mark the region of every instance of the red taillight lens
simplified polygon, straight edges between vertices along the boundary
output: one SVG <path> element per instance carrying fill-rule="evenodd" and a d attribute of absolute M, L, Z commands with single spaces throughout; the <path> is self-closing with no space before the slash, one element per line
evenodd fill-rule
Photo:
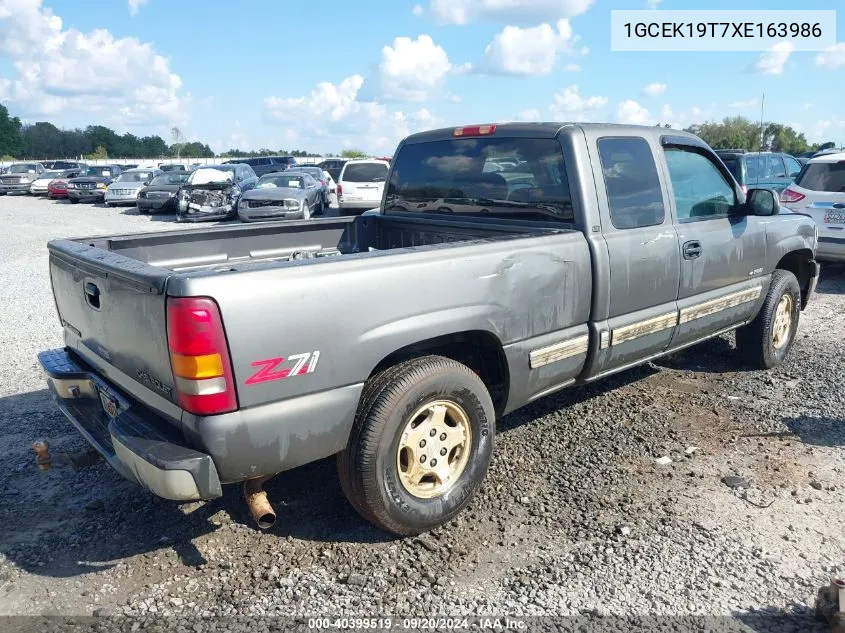
<path fill-rule="evenodd" d="M 496 129 L 496 124 L 491 124 L 489 125 L 481 125 L 460 127 L 453 130 L 453 136 L 457 137 L 476 136 L 481 136 L 493 134 Z"/>
<path fill-rule="evenodd" d="M 343 191 L 342 186 L 339 182 L 337 185 L 337 194 L 339 197 L 343 195 Z"/>
<path fill-rule="evenodd" d="M 748 189 L 747 185 L 742 185 L 741 188 L 744 194 L 747 195 L 748 191 Z"/>
<path fill-rule="evenodd" d="M 787 188 L 783 190 L 780 197 L 780 201 L 786 203 L 793 203 L 798 202 L 805 198 L 805 195 L 797 192 L 787 187 Z"/>
<path fill-rule="evenodd" d="M 221 317 L 217 305 L 212 299 L 204 297 L 169 298 L 167 302 L 167 335 L 175 386 L 179 397 L 179 403 L 185 410 L 198 415 L 212 415 L 231 412 L 238 409 L 234 379 Z"/>

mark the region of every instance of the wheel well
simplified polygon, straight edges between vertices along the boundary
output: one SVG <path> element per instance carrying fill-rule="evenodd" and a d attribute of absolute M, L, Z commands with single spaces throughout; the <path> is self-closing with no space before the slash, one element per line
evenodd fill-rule
<path fill-rule="evenodd" d="M 800 249 L 786 254 L 776 265 L 776 269 L 786 270 L 792 272 L 798 281 L 801 292 L 801 305 L 802 309 L 806 306 L 811 278 L 811 268 L 810 263 L 813 258 L 813 254 L 811 250 L 807 249 Z"/>
<path fill-rule="evenodd" d="M 428 339 L 403 347 L 381 360 L 372 372 L 371 376 L 398 363 L 412 358 L 429 355 L 440 355 L 464 364 L 480 376 L 489 392 L 497 415 L 501 415 L 506 405 L 509 386 L 509 374 L 506 356 L 500 342 L 494 335 L 484 331 L 466 331 Z"/>

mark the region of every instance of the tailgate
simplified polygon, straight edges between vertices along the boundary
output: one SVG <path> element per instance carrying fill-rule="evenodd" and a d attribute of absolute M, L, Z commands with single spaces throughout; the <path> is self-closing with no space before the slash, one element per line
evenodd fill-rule
<path fill-rule="evenodd" d="M 176 420 L 179 416 L 178 398 L 174 390 L 166 337 L 166 320 L 165 287 L 169 271 L 81 242 L 66 240 L 49 242 L 51 280 L 57 311 L 64 330 L 66 344 L 113 383 L 147 405 Z"/>

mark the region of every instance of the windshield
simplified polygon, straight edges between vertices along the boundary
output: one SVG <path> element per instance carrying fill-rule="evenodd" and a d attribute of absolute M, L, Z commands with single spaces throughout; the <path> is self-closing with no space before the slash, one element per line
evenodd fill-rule
<path fill-rule="evenodd" d="M 234 176 L 237 166 L 224 164 L 211 167 L 197 169 L 196 171 L 192 172 L 187 182 L 193 184 L 224 183 L 228 181 L 234 181 Z"/>
<path fill-rule="evenodd" d="M 540 218 L 572 221 L 574 216 L 560 143 L 552 139 L 510 138 L 488 138 L 446 140 L 404 145 L 397 156 L 387 189 L 385 212 L 441 213 L 506 217 L 534 216 Z M 490 171 L 489 163 L 511 168 L 503 171 Z"/>
<path fill-rule="evenodd" d="M 151 186 L 160 185 L 177 185 L 188 181 L 189 173 L 167 173 L 156 177 L 150 182 Z"/>
<path fill-rule="evenodd" d="M 304 178 L 300 176 L 286 176 L 279 174 L 278 175 L 266 176 L 262 177 L 256 186 L 256 188 L 273 188 L 277 187 L 292 188 L 304 188 L 305 186 Z"/>
<path fill-rule="evenodd" d="M 845 161 L 841 161 L 836 163 L 828 162 L 808 163 L 804 167 L 799 175 L 795 180 L 795 184 L 805 189 L 816 191 L 845 193 Z"/>
<path fill-rule="evenodd" d="M 36 165 L 32 164 L 15 164 L 8 168 L 8 173 L 35 173 L 37 170 Z"/>
<path fill-rule="evenodd" d="M 362 163 L 358 164 L 347 164 L 342 178 L 344 182 L 357 183 L 384 182 L 387 177 L 388 169 L 386 164 L 378 163 Z"/>
<path fill-rule="evenodd" d="M 112 171 L 108 168 L 98 167 L 89 167 L 80 172 L 80 176 L 87 177 L 110 177 Z"/>
<path fill-rule="evenodd" d="M 130 183 L 147 182 L 151 176 L 151 172 L 123 172 L 114 182 L 126 183 Z"/>

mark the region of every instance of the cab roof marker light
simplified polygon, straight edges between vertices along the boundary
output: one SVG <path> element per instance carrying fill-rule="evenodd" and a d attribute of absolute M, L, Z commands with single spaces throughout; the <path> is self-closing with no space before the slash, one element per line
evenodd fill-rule
<path fill-rule="evenodd" d="M 494 133 L 496 129 L 496 124 L 489 124 L 487 125 L 482 125 L 470 126 L 455 128 L 453 131 L 453 136 L 457 137 L 480 136 L 490 135 Z"/>

